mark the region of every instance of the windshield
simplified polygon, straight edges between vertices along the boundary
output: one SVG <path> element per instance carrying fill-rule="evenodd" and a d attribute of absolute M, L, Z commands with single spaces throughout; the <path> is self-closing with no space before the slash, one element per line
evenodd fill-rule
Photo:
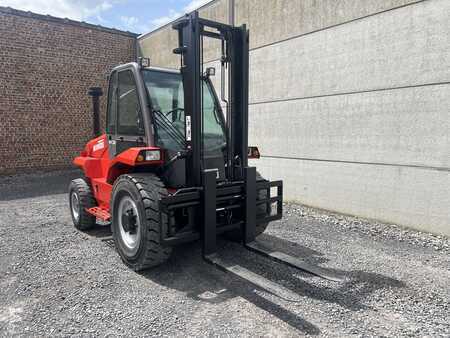
<path fill-rule="evenodd" d="M 179 151 L 185 148 L 185 126 L 184 103 L 184 94 L 181 74 L 152 70 L 143 70 L 143 78 L 149 94 L 152 107 L 155 124 L 156 144 L 162 148 Z M 203 133 L 204 149 L 207 153 L 221 151 L 226 142 L 223 124 L 210 84 L 203 79 Z"/>

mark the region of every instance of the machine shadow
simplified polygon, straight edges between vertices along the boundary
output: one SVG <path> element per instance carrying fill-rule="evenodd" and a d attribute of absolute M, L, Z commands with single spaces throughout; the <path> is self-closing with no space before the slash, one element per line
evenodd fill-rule
<path fill-rule="evenodd" d="M 59 194 L 67 193 L 71 180 L 84 176 L 79 170 L 65 170 L 65 171 L 43 174 L 31 174 L 19 176 L 2 177 L 0 180 L 0 201 L 7 201 L 14 200 Z"/>
<path fill-rule="evenodd" d="M 216 269 L 204 261 L 201 257 L 201 243 L 191 243 L 175 248 L 170 260 L 163 266 L 142 273 L 143 276 L 159 284 L 182 292 L 193 299 L 211 303 L 220 303 L 235 297 L 241 297 L 300 331 L 315 336 L 321 332 L 318 327 L 278 304 L 254 292 L 254 287 L 248 283 Z M 405 283 L 380 274 L 363 271 L 346 271 L 334 269 L 328 269 L 345 277 L 345 281 L 341 283 L 322 280 L 300 271 L 271 261 L 254 254 L 248 251 L 238 244 L 219 240 L 218 244 L 220 253 L 229 260 L 284 286 L 298 294 L 300 303 L 302 297 L 307 297 L 338 305 L 352 311 L 364 310 L 370 307 L 363 303 L 368 295 L 381 288 L 398 288 L 405 287 Z M 280 251 L 299 257 L 312 264 L 320 265 L 328 261 L 325 255 L 317 251 L 283 239 L 264 234 L 259 239 Z"/>
<path fill-rule="evenodd" d="M 108 242 L 106 241 L 111 241 L 111 243 L 113 243 L 111 238 L 112 234 L 110 225 L 98 225 L 98 224 L 92 229 L 84 231 L 84 233 L 92 237 L 98 238 L 103 241 Z"/>
<path fill-rule="evenodd" d="M 377 273 L 358 270 L 348 270 L 348 271 L 330 268 L 325 269 L 335 273 L 343 277 L 344 281 L 340 283 L 338 282 L 324 281 L 307 273 L 293 269 L 287 268 L 292 271 L 292 275 L 296 276 L 297 281 L 293 290 L 302 295 L 326 302 L 337 304 L 349 310 L 354 311 L 363 310 L 369 307 L 363 303 L 367 296 L 375 292 L 380 289 L 389 288 L 402 288 L 407 287 L 405 283 L 394 278 Z M 323 253 L 303 246 L 296 243 L 267 234 L 263 234 L 258 238 L 272 248 L 294 256 L 296 256 L 313 265 L 320 266 L 330 260 Z M 310 283 L 319 279 L 321 283 Z"/>
<path fill-rule="evenodd" d="M 318 335 L 321 331 L 313 324 L 283 307 L 255 293 L 253 287 L 243 281 L 233 278 L 229 275 L 216 269 L 202 259 L 201 252 L 201 247 L 199 243 L 191 243 L 177 247 L 168 262 L 164 265 L 141 273 L 141 275 L 159 284 L 172 289 L 183 292 L 188 297 L 197 301 L 202 301 L 213 304 L 221 303 L 236 297 L 240 297 L 278 318 L 294 328 L 309 335 Z"/>

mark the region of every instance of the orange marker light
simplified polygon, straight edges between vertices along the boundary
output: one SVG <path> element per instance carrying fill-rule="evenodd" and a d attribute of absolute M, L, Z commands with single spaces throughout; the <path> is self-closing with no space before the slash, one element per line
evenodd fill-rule
<path fill-rule="evenodd" d="M 248 158 L 251 159 L 258 159 L 260 158 L 260 154 L 258 148 L 254 146 L 250 146 L 248 149 Z"/>

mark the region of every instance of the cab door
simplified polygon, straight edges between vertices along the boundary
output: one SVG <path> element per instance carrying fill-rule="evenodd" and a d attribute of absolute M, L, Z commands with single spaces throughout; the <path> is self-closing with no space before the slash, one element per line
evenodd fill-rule
<path fill-rule="evenodd" d="M 109 80 L 108 95 L 107 108 L 106 127 L 106 131 L 108 142 L 108 147 L 109 157 L 112 158 L 115 156 L 116 152 L 116 140 L 115 142 L 117 119 L 117 91 L 118 87 L 117 80 L 117 73 L 115 70 L 110 76 Z"/>
<path fill-rule="evenodd" d="M 142 111 L 140 103 L 135 79 L 131 68 L 113 72 L 110 83 L 110 92 L 108 100 L 108 131 L 109 149 L 110 159 L 131 147 L 140 147 L 146 145 L 145 138 L 145 130 L 142 115 Z"/>

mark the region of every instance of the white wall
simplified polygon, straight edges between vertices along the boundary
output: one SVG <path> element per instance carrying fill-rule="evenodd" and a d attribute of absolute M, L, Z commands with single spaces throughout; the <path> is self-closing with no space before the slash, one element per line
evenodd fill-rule
<path fill-rule="evenodd" d="M 285 183 L 285 198 L 313 206 L 381 220 L 432 232 L 450 235 L 450 0 L 303 0 L 235 0 L 234 8 L 236 24 L 248 23 L 251 38 L 250 73 L 250 143 L 259 145 L 264 158 L 256 163 L 263 174 L 272 179 L 282 178 Z M 158 51 L 158 60 L 172 60 L 163 53 L 171 53 L 158 36 L 169 34 L 167 27 L 141 40 L 142 51 Z M 229 19 L 229 1 L 220 0 L 201 10 L 210 18 Z M 217 53 L 211 45 L 208 57 L 213 60 Z"/>

